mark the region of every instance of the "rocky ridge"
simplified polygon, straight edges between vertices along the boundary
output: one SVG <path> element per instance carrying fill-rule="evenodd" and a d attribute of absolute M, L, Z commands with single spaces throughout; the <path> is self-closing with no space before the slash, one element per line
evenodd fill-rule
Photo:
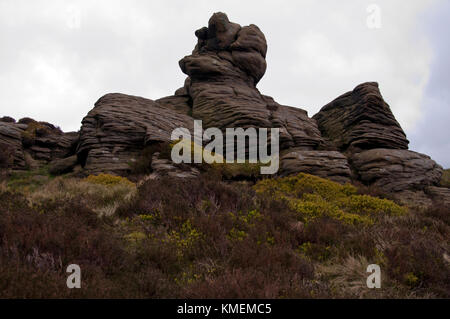
<path fill-rule="evenodd" d="M 81 174 L 95 174 L 103 172 L 122 175 L 126 175 L 146 147 L 160 143 L 168 143 L 173 129 L 182 126 L 192 131 L 194 119 L 202 120 L 204 129 L 214 127 L 224 130 L 229 127 L 280 128 L 280 176 L 304 172 L 331 179 L 342 183 L 357 181 L 380 188 L 387 192 L 422 192 L 427 198 L 448 200 L 448 190 L 438 187 L 443 169 L 428 156 L 408 150 L 408 139 L 382 96 L 377 83 L 372 82 L 364 83 L 326 105 L 312 118 L 301 108 L 281 105 L 272 98 L 260 93 L 256 86 L 266 71 L 267 42 L 259 27 L 252 25 L 243 27 L 230 21 L 224 13 L 214 13 L 207 26 L 196 31 L 197 44 L 191 54 L 180 60 L 180 68 L 187 76 L 184 85 L 171 96 L 153 100 L 118 93 L 105 95 L 96 102 L 94 107 L 83 120 L 80 131 L 65 133 L 48 123 L 25 119 L 16 122 L 8 117 L 0 118 L 0 146 L 4 153 L 8 153 L 7 166 L 16 169 L 25 169 L 48 164 L 52 173 L 59 174 L 75 170 Z M 181 171 L 154 153 L 151 162 L 152 176 L 160 174 L 183 177 L 192 177 L 198 175 L 198 170 Z"/>

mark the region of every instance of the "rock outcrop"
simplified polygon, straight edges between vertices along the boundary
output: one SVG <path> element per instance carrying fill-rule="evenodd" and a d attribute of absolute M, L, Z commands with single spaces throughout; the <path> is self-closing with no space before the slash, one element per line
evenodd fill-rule
<path fill-rule="evenodd" d="M 361 181 L 367 184 L 374 185 L 384 190 L 393 192 L 408 189 L 423 189 L 427 186 L 439 184 L 442 174 L 442 168 L 438 165 L 428 156 L 418 153 L 406 150 L 384 149 L 371 149 L 373 150 L 364 151 L 353 155 L 350 161 L 357 172 Z"/>
<path fill-rule="evenodd" d="M 353 152 L 359 150 L 364 150 L 378 148 L 401 149 L 408 149 L 409 142 L 406 138 L 405 134 L 392 113 L 389 106 L 382 97 L 377 83 L 372 82 L 370 83 L 364 83 L 358 86 L 352 91 L 344 94 L 323 107 L 320 112 L 313 116 L 318 124 L 323 136 L 331 141 L 339 150 L 344 151 L 349 149 Z"/>
<path fill-rule="evenodd" d="M 0 142 L 1 152 L 4 152 L 5 162 L 12 167 L 19 169 L 24 169 L 26 166 L 25 159 L 23 151 L 22 142 L 22 135 L 21 137 L 22 130 L 18 127 L 12 122 L 0 122 Z"/>
<path fill-rule="evenodd" d="M 137 97 L 115 94 L 110 94 L 103 97 L 96 103 L 94 109 L 83 119 L 77 155 L 87 173 L 106 172 L 121 174 L 126 173 L 130 165 L 145 146 L 156 142 L 169 141 L 171 131 L 177 127 L 192 128 L 194 119 L 202 120 L 204 128 L 217 127 L 223 130 L 230 127 L 280 128 L 280 149 L 315 150 L 323 141 L 315 121 L 308 117 L 307 112 L 301 109 L 278 104 L 270 97 L 261 94 L 255 86 L 264 74 L 266 67 L 265 56 L 267 49 L 265 37 L 256 25 L 243 27 L 229 21 L 225 14 L 217 13 L 212 16 L 208 26 L 197 31 L 198 43 L 191 55 L 184 58 L 180 61 L 181 70 L 188 75 L 184 87 L 176 91 L 175 95 L 154 101 Z M 326 158 L 321 162 L 326 165 Z"/>
<path fill-rule="evenodd" d="M 368 82 L 358 86 L 352 91 L 344 94 L 325 106 L 313 117 L 317 122 L 326 146 L 338 149 L 349 158 L 351 168 L 354 173 L 354 178 L 368 185 L 373 185 L 382 189 L 387 192 L 392 192 L 424 190 L 428 186 L 438 184 L 442 173 L 442 168 L 428 156 L 414 152 L 408 150 L 408 141 L 405 134 L 379 91 L 378 84 L 373 82 Z"/>
<path fill-rule="evenodd" d="M 193 123 L 192 118 L 183 113 L 183 109 L 177 111 L 175 107 L 167 107 L 167 103 L 160 103 L 139 97 L 120 94 L 107 94 L 98 100 L 94 107 L 83 120 L 77 152 L 79 159 L 87 174 L 105 172 L 119 174 L 126 174 L 130 169 L 130 164 L 135 161 L 145 146 L 155 142 L 170 142 L 171 132 L 178 127 L 192 129 Z"/>
<path fill-rule="evenodd" d="M 30 119 L 23 119 L 16 123 L 14 119 L 7 117 L 2 118 L 7 120 L 0 121 L 0 143 L 9 149 L 11 160 L 10 167 L 17 169 L 22 169 L 31 168 L 40 163 L 42 165 L 47 164 L 53 160 L 65 158 L 74 154 L 78 141 L 78 132 L 72 132 L 65 133 L 51 124 L 46 122 L 40 122 Z"/>
<path fill-rule="evenodd" d="M 180 66 L 183 72 L 189 76 L 185 83 L 184 92 L 190 96 L 192 103 L 192 114 L 194 118 L 202 120 L 204 128 L 215 127 L 223 129 L 234 127 L 258 127 L 267 128 L 276 127 L 280 128 L 280 148 L 301 147 L 312 150 L 317 147 L 321 141 L 320 133 L 315 122 L 308 117 L 306 111 L 278 104 L 270 97 L 261 94 L 255 86 L 265 73 L 266 67 L 265 59 L 267 50 L 266 38 L 256 25 L 242 27 L 235 23 L 230 22 L 224 13 L 215 13 L 209 21 L 208 26 L 196 31 L 198 42 L 192 54 L 183 58 L 180 62 Z"/>
<path fill-rule="evenodd" d="M 177 90 L 174 95 L 154 100 L 122 94 L 108 94 L 99 99 L 93 108 L 83 120 L 80 132 L 64 133 L 53 125 L 24 118 L 17 122 L 9 117 L 0 118 L 0 146 L 9 150 L 12 169 L 21 169 L 49 163 L 51 173 L 60 174 L 68 172 L 76 167 L 86 174 L 106 173 L 119 174 L 128 174 L 132 165 L 149 148 L 169 142 L 173 129 L 183 127 L 193 131 L 193 120 L 202 120 L 203 128 L 217 127 L 223 131 L 227 128 L 280 128 L 280 176 L 303 172 L 331 179 L 343 183 L 357 180 L 368 185 L 374 185 L 388 192 L 395 192 L 408 201 L 414 197 L 420 205 L 439 199 L 444 202 L 449 197 L 448 190 L 437 187 L 443 169 L 427 156 L 408 150 L 408 139 L 381 94 L 377 82 L 364 83 L 326 105 L 311 119 L 303 109 L 278 104 L 273 98 L 260 93 L 256 86 L 265 73 L 267 46 L 265 36 L 257 26 L 253 25 L 243 27 L 230 21 L 224 13 L 214 13 L 207 26 L 194 32 L 198 40 L 193 52 L 179 61 L 180 69 L 188 76 L 183 86 Z M 196 177 L 200 171 L 194 167 L 173 165 L 166 155 L 162 159 L 156 151 L 148 161 L 152 174 L 146 178 L 156 178 L 162 175 L 182 177 Z"/>
<path fill-rule="evenodd" d="M 280 160 L 281 160 L 280 174 L 284 176 L 301 172 L 321 177 L 330 179 L 337 182 L 346 183 L 351 181 L 351 171 L 346 157 L 342 153 L 335 151 L 308 151 L 291 149 L 285 154 L 281 156 Z"/>
<path fill-rule="evenodd" d="M 75 167 L 78 163 L 78 159 L 76 155 L 72 155 L 72 156 L 66 158 L 56 159 L 49 163 L 49 173 L 53 174 L 54 175 L 60 175 L 62 174 L 71 172 Z"/>
<path fill-rule="evenodd" d="M 34 159 L 43 161 L 47 163 L 53 160 L 60 159 L 73 155 L 78 143 L 78 133 L 74 132 L 68 133 L 60 133 L 53 135 L 49 135 L 35 138 L 33 145 L 29 147 L 29 151 Z"/>

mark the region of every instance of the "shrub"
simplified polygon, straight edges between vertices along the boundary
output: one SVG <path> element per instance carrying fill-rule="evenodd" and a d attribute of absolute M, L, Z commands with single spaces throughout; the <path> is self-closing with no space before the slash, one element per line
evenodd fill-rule
<path fill-rule="evenodd" d="M 376 198 L 366 195 L 356 195 L 357 191 L 356 187 L 348 184 L 343 185 L 315 176 L 301 173 L 295 176 L 275 179 L 267 179 L 259 182 L 255 185 L 255 189 L 258 194 L 275 198 L 280 198 L 287 201 L 291 209 L 298 213 L 298 218 L 303 221 L 308 222 L 314 219 L 326 216 L 350 224 L 362 224 L 369 225 L 373 223 L 379 215 L 402 215 L 407 212 L 406 208 L 400 206 L 389 200 Z"/>
<path fill-rule="evenodd" d="M 255 190 L 259 193 L 271 194 L 275 196 L 280 196 L 298 198 L 300 199 L 304 194 L 312 194 L 317 195 L 326 200 L 333 200 L 355 194 L 357 193 L 357 188 L 349 184 L 343 185 L 312 175 L 301 173 L 297 175 L 281 178 L 268 179 L 261 181 L 255 186 Z"/>
<path fill-rule="evenodd" d="M 328 217 L 318 218 L 308 223 L 301 234 L 301 242 L 308 242 L 326 245 L 332 245 L 336 244 L 341 241 L 344 236 L 351 230 L 347 225 L 343 224 L 336 220 Z"/>
<path fill-rule="evenodd" d="M 108 230 L 107 226 L 101 223 L 94 213 L 81 204 L 80 198 L 68 200 L 41 203 L 32 208 L 28 207 L 26 199 L 19 193 L 3 192 L 0 196 L 1 207 L 0 222 L 0 231 L 2 235 L 0 239 L 0 294 L 1 298 L 14 297 L 31 298 L 48 297 L 59 298 L 80 295 L 108 295 L 109 285 L 108 280 L 102 280 L 102 275 L 123 268 L 126 257 L 121 248 L 121 244 L 117 237 Z M 82 291 L 72 292 L 65 287 L 65 267 L 72 263 L 79 264 L 84 271 L 85 275 L 83 279 L 85 286 L 90 288 Z"/>
<path fill-rule="evenodd" d="M 37 171 L 20 176 L 22 184 L 14 187 L 0 183 L 0 297 L 43 298 L 345 298 L 373 297 L 377 298 L 440 297 L 446 298 L 450 295 L 447 240 L 450 232 L 445 206 L 423 211 L 410 211 L 408 215 L 392 202 L 358 194 L 353 186 L 339 184 L 307 175 L 261 181 L 254 185 L 248 182 L 226 182 L 204 174 L 195 179 L 162 178 L 145 182 L 138 188 L 126 179 L 112 175 L 96 176 L 80 179 L 64 176 L 49 179 L 35 188 L 28 185 Z M 83 272 L 82 289 L 67 289 L 65 267 L 72 263 L 80 264 Z M 382 268 L 382 289 L 366 289 L 367 264 L 378 263 Z"/>
<path fill-rule="evenodd" d="M 450 217 L 449 210 L 448 206 L 443 203 L 434 203 L 433 205 L 429 207 L 424 211 L 424 215 L 430 217 L 440 220 L 446 224 L 448 226 L 450 226 Z"/>
<path fill-rule="evenodd" d="M 413 241 L 388 248 L 385 252 L 387 258 L 388 274 L 399 282 L 411 287 L 431 288 L 440 294 L 447 294 L 450 290 L 450 272 L 447 264 L 443 257 L 444 251 L 436 243 L 431 240 L 423 238 L 417 238 Z"/>
<path fill-rule="evenodd" d="M 399 216 L 403 215 L 407 213 L 407 208 L 402 206 L 398 205 L 392 201 L 386 199 L 382 199 L 366 195 L 351 195 L 343 200 L 342 204 L 348 212 L 358 214 L 364 214 L 372 216 L 379 214 L 383 214 L 391 216 Z"/>
<path fill-rule="evenodd" d="M 184 258 L 185 254 L 189 253 L 202 238 L 203 234 L 199 232 L 196 228 L 194 228 L 189 220 L 186 220 L 181 226 L 179 230 L 173 230 L 168 233 L 165 241 L 173 245 L 176 249 L 177 255 L 179 259 Z"/>
<path fill-rule="evenodd" d="M 136 215 L 140 215 L 160 213 L 162 219 L 172 224 L 176 217 L 184 220 L 193 214 L 200 213 L 207 213 L 213 215 L 224 211 L 246 209 L 252 206 L 252 200 L 253 192 L 243 185 L 234 187 L 203 175 L 197 179 L 182 179 L 166 177 L 156 180 L 150 180 L 144 183 L 138 190 L 137 195 L 128 203 L 118 208 L 118 214 L 124 217 L 128 217 Z"/>

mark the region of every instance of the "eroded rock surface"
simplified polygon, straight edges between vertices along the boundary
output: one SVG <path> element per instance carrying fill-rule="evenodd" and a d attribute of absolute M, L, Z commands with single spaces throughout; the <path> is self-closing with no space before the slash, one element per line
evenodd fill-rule
<path fill-rule="evenodd" d="M 40 165 L 48 164 L 50 161 L 67 157 L 73 155 L 78 141 L 78 133 L 74 132 L 65 133 L 51 124 L 44 122 L 40 122 L 30 119 L 21 120 L 17 123 L 13 118 L 5 117 L 7 120 L 0 121 L 0 143 L 4 148 L 3 152 L 8 152 L 10 159 L 9 166 L 14 169 L 24 169 L 35 168 Z"/>
<path fill-rule="evenodd" d="M 351 181 L 351 173 L 347 159 L 342 153 L 334 151 L 312 151 L 296 150 L 294 149 L 281 156 L 281 161 L 280 174 L 284 176 L 301 172 L 306 173 L 333 180 L 334 181 L 342 183 L 346 183 Z"/>
<path fill-rule="evenodd" d="M 22 130 L 16 126 L 13 122 L 0 122 L 0 142 L 1 152 L 5 152 L 5 156 L 8 156 L 8 165 L 18 169 L 26 167 L 25 159 L 23 151 L 22 142 Z"/>
<path fill-rule="evenodd" d="M 360 180 L 364 183 L 374 185 L 384 190 L 393 192 L 411 189 L 423 189 L 427 186 L 437 185 L 441 178 L 443 169 L 427 155 L 405 150 L 383 149 L 374 149 L 354 154 L 351 159 L 351 164 L 357 172 Z"/>
<path fill-rule="evenodd" d="M 353 91 L 345 93 L 333 101 L 326 105 L 313 117 L 317 122 L 321 131 L 323 136 L 331 140 L 338 149 L 345 151 L 349 149 L 352 151 L 380 148 L 399 149 L 408 149 L 409 142 L 406 138 L 405 134 L 392 113 L 389 106 L 384 100 L 381 94 L 377 83 L 369 82 L 357 86 Z"/>
<path fill-rule="evenodd" d="M 82 121 L 82 125 L 77 153 L 86 173 L 93 173 L 106 172 L 118 174 L 127 173 L 130 169 L 130 165 L 138 156 L 145 146 L 155 142 L 168 142 L 174 129 L 180 127 L 191 129 L 193 124 L 193 119 L 181 111 L 175 111 L 176 107 L 168 107 L 151 100 L 139 97 L 121 94 L 108 94 L 99 99 L 95 106 Z"/>
<path fill-rule="evenodd" d="M 240 127 L 270 128 L 275 127 L 280 128 L 280 145 L 282 149 L 296 146 L 311 150 L 317 147 L 321 141 L 320 133 L 315 122 L 308 117 L 306 111 L 278 104 L 270 97 L 262 95 L 255 86 L 265 73 L 267 45 L 264 35 L 257 26 L 253 25 L 242 27 L 235 23 L 230 22 L 224 13 L 215 13 L 209 21 L 208 26 L 196 31 L 198 42 L 192 54 L 180 60 L 180 66 L 183 72 L 189 76 L 185 83 L 185 88 L 176 92 L 188 94 L 191 98 L 193 118 L 202 120 L 204 128 L 215 127 L 222 129 Z"/>

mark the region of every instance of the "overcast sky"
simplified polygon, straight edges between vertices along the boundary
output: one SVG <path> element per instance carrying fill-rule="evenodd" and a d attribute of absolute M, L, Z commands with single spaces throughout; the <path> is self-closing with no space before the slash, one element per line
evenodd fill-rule
<path fill-rule="evenodd" d="M 450 82 L 450 42 L 449 37 L 450 1 L 428 0 L 362 0 L 244 1 L 240 0 L 138 1 L 106 0 L 102 1 L 38 0 L 0 0 L 0 116 L 8 115 L 17 119 L 27 116 L 57 124 L 66 131 L 79 129 L 81 120 L 100 96 L 112 92 L 120 92 L 154 99 L 173 94 L 178 87 L 182 86 L 185 78 L 178 65 L 180 59 L 191 52 L 196 42 L 194 30 L 206 25 L 213 12 L 221 11 L 227 13 L 231 21 L 244 25 L 255 23 L 265 34 L 269 47 L 267 56 L 268 70 L 258 86 L 263 94 L 272 95 L 279 103 L 304 108 L 312 116 L 325 104 L 365 81 L 379 81 L 381 91 L 411 141 L 411 149 L 430 154 L 441 166 L 450 167 L 450 115 L 448 86 Z M 375 13 L 367 10 L 370 4 L 375 4 L 381 9 L 380 28 L 368 28 L 367 19 Z"/>

